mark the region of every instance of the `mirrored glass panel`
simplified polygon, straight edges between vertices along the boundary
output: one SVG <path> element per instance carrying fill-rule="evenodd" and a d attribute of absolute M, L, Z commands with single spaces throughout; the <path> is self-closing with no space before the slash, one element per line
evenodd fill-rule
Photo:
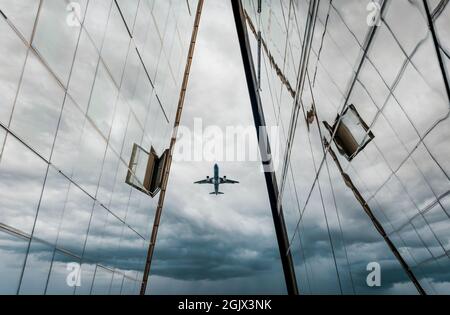
<path fill-rule="evenodd" d="M 0 230 L 0 254 L 2 258 L 2 263 L 0 267 L 0 276 L 2 280 L 0 283 L 0 294 L 5 295 L 12 295 L 17 294 L 20 282 L 20 278 L 25 261 L 29 242 L 29 240 L 18 236 L 15 236 L 1 229 Z"/>
<path fill-rule="evenodd" d="M 7 126 L 9 122 L 18 87 L 26 57 L 27 49 L 24 43 L 17 36 L 12 29 L 3 18 L 0 18 L 0 66 L 2 70 L 0 73 L 0 102 L 3 106 L 0 106 L 0 122 Z M 14 54 L 10 53 L 14 50 Z"/>
<path fill-rule="evenodd" d="M 55 250 L 53 246 L 50 246 L 34 239 L 31 242 L 28 252 L 27 258 L 22 277 L 19 294 L 27 295 L 43 295 L 45 292 Z"/>
<path fill-rule="evenodd" d="M 0 223 L 10 226 L 27 234 L 31 235 L 41 196 L 47 171 L 48 164 L 46 163 L 23 144 L 9 134 L 7 137 L 0 163 Z"/>
<path fill-rule="evenodd" d="M 45 158 L 49 160 L 57 129 L 59 120 L 64 99 L 64 91 L 55 78 L 36 56 L 30 53 L 27 60 L 22 80 L 17 97 L 11 122 L 10 128 L 29 145 Z"/>
<path fill-rule="evenodd" d="M 0 253 L 0 294 L 122 294 L 137 294 L 148 246 L 156 200 L 125 183 L 134 143 L 150 149 L 155 142 L 159 156 L 167 148 L 170 138 L 168 123 L 174 119 L 173 103 L 178 96 L 182 78 L 171 68 L 185 63 L 194 18 L 185 2 L 176 5 L 163 1 L 154 9 L 155 1 L 67 0 L 0 0 Z M 81 265 L 80 283 L 70 284 L 71 270 Z M 154 89 L 154 82 L 158 68 L 160 85 Z M 160 98 L 169 104 L 165 113 Z M 177 41 L 176 53 L 172 54 Z"/>

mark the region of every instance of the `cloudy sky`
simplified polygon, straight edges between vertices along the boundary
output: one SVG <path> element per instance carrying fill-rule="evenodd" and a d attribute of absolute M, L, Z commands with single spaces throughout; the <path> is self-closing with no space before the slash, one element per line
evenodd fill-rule
<path fill-rule="evenodd" d="M 285 288 L 263 173 L 259 172 L 259 162 L 219 162 L 221 174 L 240 181 L 240 186 L 220 187 L 225 194 L 217 197 L 208 194 L 214 190 L 212 186 L 198 186 L 191 183 L 212 175 L 214 162 L 179 162 L 173 163 L 166 202 L 153 263 L 149 289 L 151 294 L 166 293 L 195 294 L 206 293 L 236 294 L 241 293 L 285 293 Z M 224 129 L 229 126 L 251 126 L 253 121 L 231 7 L 228 1 L 206 1 L 192 70 L 191 79 L 183 114 L 182 125 L 193 128 L 195 118 L 201 118 L 205 127 L 213 125 Z"/>

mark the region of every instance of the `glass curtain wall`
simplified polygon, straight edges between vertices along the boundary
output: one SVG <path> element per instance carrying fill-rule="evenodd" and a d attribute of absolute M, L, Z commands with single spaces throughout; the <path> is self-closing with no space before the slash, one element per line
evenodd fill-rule
<path fill-rule="evenodd" d="M 268 126 L 279 126 L 281 135 L 280 166 L 276 171 L 298 283 L 301 293 L 359 294 L 364 293 L 418 293 L 364 211 L 363 206 L 368 206 L 382 226 L 427 293 L 450 293 L 450 287 L 450 161 L 450 131 L 448 83 L 450 68 L 450 6 L 447 1 L 428 1 L 428 13 L 423 1 L 389 0 L 377 2 L 354 0 L 293 1 L 285 0 L 243 0 L 249 37 L 265 116 Z M 366 284 L 367 267 L 373 261 L 381 266 L 382 284 L 381 288 L 371 288 Z M 446 69 L 441 68 L 426 13 L 431 14 L 439 43 L 438 49 Z M 344 179 L 344 173 L 352 181 L 353 190 Z M 326 126 L 336 127 L 337 120 L 343 128 L 330 130 Z M 345 150 L 353 152 L 351 157 L 343 154 Z M 362 198 L 356 198 L 356 190 Z"/>
<path fill-rule="evenodd" d="M 192 27 L 196 4 L 194 0 L 76 0 L 0 0 L 0 276 L 0 294 L 135 294 L 139 292 L 157 200 L 133 189 L 125 183 L 130 157 L 134 143 L 149 149 L 152 145 L 160 155 L 169 144 Z M 78 267 L 82 269 L 78 283 L 69 283 Z"/>

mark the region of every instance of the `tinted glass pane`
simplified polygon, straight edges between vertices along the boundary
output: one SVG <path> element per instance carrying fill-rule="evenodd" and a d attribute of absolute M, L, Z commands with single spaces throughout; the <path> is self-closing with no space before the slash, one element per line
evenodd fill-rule
<path fill-rule="evenodd" d="M 93 120 L 96 126 L 102 133 L 106 137 L 108 137 L 111 127 L 118 92 L 116 87 L 108 73 L 104 65 L 100 63 L 98 68 L 93 90 L 89 106 L 88 113 L 89 117 Z"/>
<path fill-rule="evenodd" d="M 28 41 L 30 40 L 34 25 L 39 5 L 40 0 L 0 0 L 0 9 L 4 12 L 8 19 L 10 19 L 16 28 L 18 28 L 24 38 Z"/>
<path fill-rule="evenodd" d="M 11 124 L 11 128 L 29 144 L 47 159 L 49 159 L 56 133 L 64 97 L 64 91 L 51 74 L 43 65 L 34 54 L 29 54 L 19 92 L 15 106 Z"/>
<path fill-rule="evenodd" d="M 49 246 L 35 240 L 32 240 L 29 250 L 20 287 L 20 294 L 31 295 L 43 295 L 45 291 L 54 253 L 54 247 Z"/>
<path fill-rule="evenodd" d="M 4 232 L 5 231 L 0 230 L 0 254 L 2 258 L 2 263 L 0 267 L 0 276 L 2 280 L 0 283 L 0 294 L 12 295 L 16 294 L 19 286 L 19 281 L 25 260 L 29 241 L 24 239 L 13 236 Z"/>
<path fill-rule="evenodd" d="M 0 101 L 2 105 L 0 108 L 0 120 L 4 125 L 8 125 L 20 78 L 25 61 L 26 53 L 27 49 L 23 42 L 17 37 L 12 28 L 8 25 L 4 19 L 0 19 L 0 66 L 2 70 L 0 74 Z M 12 51 L 16 52 L 13 54 L 9 53 Z"/>
<path fill-rule="evenodd" d="M 79 265 L 79 260 L 75 258 L 58 251 L 56 251 L 53 259 L 52 266 L 50 273 L 46 290 L 46 295 L 73 295 L 75 290 L 76 281 L 71 282 L 74 278 L 72 277 L 71 272 L 74 268 L 68 268 L 72 265 L 69 264 Z"/>
<path fill-rule="evenodd" d="M 66 1 L 57 1 L 51 0 L 49 1 L 44 1 L 40 9 L 40 13 L 33 44 L 62 82 L 63 84 L 67 84 L 71 67 L 72 67 L 73 59 L 78 41 L 80 31 L 80 27 L 67 23 L 68 14 Z"/>
<path fill-rule="evenodd" d="M 0 163 L 0 222 L 22 231 L 30 235 L 33 227 L 39 202 L 43 188 L 48 165 L 29 149 L 9 134 L 6 140 L 5 146 Z"/>

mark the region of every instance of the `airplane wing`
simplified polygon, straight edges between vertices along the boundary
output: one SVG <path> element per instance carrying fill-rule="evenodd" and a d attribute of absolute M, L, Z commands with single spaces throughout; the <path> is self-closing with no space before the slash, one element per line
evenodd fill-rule
<path fill-rule="evenodd" d="M 195 182 L 193 183 L 196 184 L 212 184 L 213 182 L 212 183 L 212 178 L 207 178 L 207 179 Z"/>
<path fill-rule="evenodd" d="M 225 178 L 220 178 L 220 183 L 223 184 L 239 184 L 239 181 L 232 180 Z"/>

